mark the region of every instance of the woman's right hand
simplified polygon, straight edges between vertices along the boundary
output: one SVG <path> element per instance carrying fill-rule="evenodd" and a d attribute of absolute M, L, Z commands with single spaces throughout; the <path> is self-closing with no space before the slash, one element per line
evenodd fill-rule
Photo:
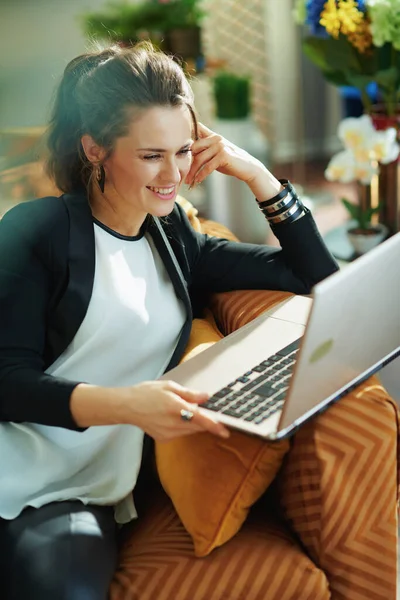
<path fill-rule="evenodd" d="M 208 394 L 190 390 L 172 381 L 160 380 L 143 382 L 128 388 L 124 388 L 124 404 L 127 418 L 125 422 L 130 422 L 139 427 L 146 433 L 158 442 L 166 442 L 183 435 L 188 435 L 202 431 L 207 431 L 218 436 L 225 438 L 229 436 L 229 430 L 222 424 L 210 417 L 199 412 L 196 405 L 208 400 Z M 182 420 L 180 412 L 183 408 L 194 413 L 193 418 L 189 421 Z"/>

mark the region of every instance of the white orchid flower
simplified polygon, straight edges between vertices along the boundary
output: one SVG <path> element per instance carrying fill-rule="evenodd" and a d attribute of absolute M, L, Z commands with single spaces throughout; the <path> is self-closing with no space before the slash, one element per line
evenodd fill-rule
<path fill-rule="evenodd" d="M 376 132 L 371 119 L 370 115 L 364 115 L 356 119 L 352 117 L 341 120 L 338 129 L 338 136 L 346 148 L 354 151 L 360 148 L 370 147 L 371 138 L 372 138 Z"/>
<path fill-rule="evenodd" d="M 388 164 L 398 158 L 400 150 L 399 145 L 396 140 L 397 136 L 397 132 L 395 128 L 391 127 L 383 131 L 376 131 L 370 147 L 370 152 L 373 159 L 383 164 Z"/>
<path fill-rule="evenodd" d="M 362 184 L 367 185 L 371 184 L 373 177 L 379 173 L 379 167 L 377 161 L 372 161 L 364 163 L 356 163 L 354 169 L 354 178 L 362 183 Z"/>
<path fill-rule="evenodd" d="M 349 183 L 355 180 L 355 168 L 356 164 L 354 154 L 349 150 L 344 150 L 334 155 L 331 159 L 325 171 L 325 176 L 328 181 L 339 181 L 343 183 Z"/>
<path fill-rule="evenodd" d="M 359 163 L 366 163 L 372 160 L 374 157 L 371 150 L 370 146 L 366 147 L 359 147 L 353 150 L 354 157 L 356 162 Z"/>

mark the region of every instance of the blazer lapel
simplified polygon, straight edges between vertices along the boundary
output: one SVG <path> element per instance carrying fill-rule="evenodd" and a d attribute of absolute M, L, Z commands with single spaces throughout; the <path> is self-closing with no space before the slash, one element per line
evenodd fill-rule
<path fill-rule="evenodd" d="M 91 210 L 84 194 L 64 194 L 60 200 L 64 201 L 69 217 L 69 241 L 67 261 L 68 265 L 68 282 L 65 290 L 52 312 L 50 331 L 48 364 L 52 363 L 66 349 L 73 339 L 85 317 L 89 304 L 93 289 L 95 270 L 95 242 Z M 152 237 L 170 277 L 177 295 L 185 305 L 187 316 L 179 341 L 169 364 L 167 370 L 176 365 L 182 355 L 190 334 L 192 318 L 192 309 L 186 281 L 164 231 L 158 219 L 152 217 L 150 221 L 149 232 Z"/>
<path fill-rule="evenodd" d="M 52 352 L 55 357 L 59 356 L 69 345 L 79 328 L 86 314 L 92 293 L 95 269 L 95 243 L 91 211 L 85 196 L 77 194 L 64 194 L 60 200 L 64 201 L 69 217 L 69 244 L 67 252 L 68 270 L 68 281 L 67 286 L 60 300 L 56 306 L 53 315 L 57 328 L 51 341 Z"/>

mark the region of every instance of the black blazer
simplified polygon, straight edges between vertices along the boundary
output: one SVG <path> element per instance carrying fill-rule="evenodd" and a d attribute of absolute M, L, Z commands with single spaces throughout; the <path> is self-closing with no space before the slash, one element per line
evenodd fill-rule
<path fill-rule="evenodd" d="M 31 422 L 74 429 L 78 428 L 72 417 L 69 406 L 71 393 L 78 383 L 44 374 L 44 370 L 54 362 L 72 341 L 84 318 L 91 298 L 95 265 L 95 247 L 92 215 L 85 194 L 43 198 L 19 205 L 9 211 L 0 222 L 0 421 Z M 147 226 L 174 285 L 176 292 L 187 308 L 187 319 L 177 346 L 167 370 L 177 364 L 185 348 L 190 332 L 193 310 L 199 310 L 198 301 L 213 292 L 241 289 L 267 289 L 286 290 L 301 294 L 309 293 L 313 285 L 335 271 L 337 266 L 321 239 L 310 213 L 294 223 L 273 227 L 282 248 L 232 242 L 206 236 L 194 231 L 182 209 L 176 204 L 174 211 L 165 219 L 147 218 Z M 137 348 L 138 341 L 132 339 L 132 352 Z"/>

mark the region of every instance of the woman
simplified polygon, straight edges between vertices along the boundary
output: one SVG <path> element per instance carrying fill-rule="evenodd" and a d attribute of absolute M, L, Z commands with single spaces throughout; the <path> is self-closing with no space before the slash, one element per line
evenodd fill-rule
<path fill-rule="evenodd" d="M 156 378 L 179 362 L 188 339 L 193 313 L 201 309 L 200 300 L 212 292 L 251 288 L 283 289 L 306 295 L 313 285 L 338 268 L 323 243 L 312 218 L 288 182 L 279 182 L 260 162 L 197 122 L 191 90 L 180 67 L 170 58 L 143 46 L 125 50 L 114 48 L 76 58 L 66 68 L 58 93 L 49 132 L 50 172 L 64 194 L 19 205 L 6 214 L 0 224 L 0 500 L 0 562 L 9 598 L 67 599 L 104 599 L 115 568 L 117 544 L 116 527 L 135 519 L 134 490 L 141 461 L 144 434 L 160 441 L 205 430 L 224 437 L 230 434 L 222 424 L 195 411 L 195 405 L 208 399 L 206 395 Z M 175 199 L 183 181 L 194 186 L 215 170 L 247 182 L 280 242 L 281 249 L 224 241 L 195 233 Z"/>

